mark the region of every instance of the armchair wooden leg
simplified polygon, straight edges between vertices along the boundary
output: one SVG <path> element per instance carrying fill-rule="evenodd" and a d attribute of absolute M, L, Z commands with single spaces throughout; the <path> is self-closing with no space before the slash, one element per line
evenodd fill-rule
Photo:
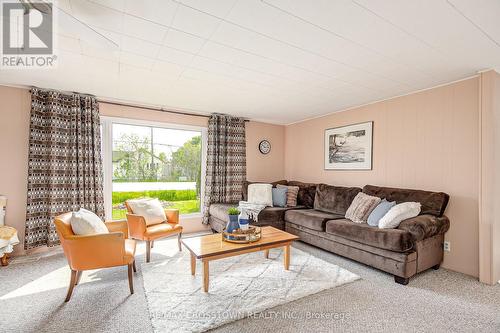
<path fill-rule="evenodd" d="M 133 271 L 136 272 L 137 272 L 136 267 L 136 263 L 134 259 L 133 264 Z"/>
<path fill-rule="evenodd" d="M 80 282 L 81 277 L 82 275 L 82 271 L 78 271 L 77 274 L 77 276 L 75 286 L 79 284 Z"/>
<path fill-rule="evenodd" d="M 154 241 L 155 240 L 151 241 L 151 248 L 155 247 L 154 246 Z"/>
<path fill-rule="evenodd" d="M 150 261 L 151 244 L 150 241 L 146 241 L 146 262 L 149 263 Z"/>
<path fill-rule="evenodd" d="M 132 294 L 134 294 L 133 281 L 133 272 L 132 274 L 133 269 L 133 265 L 132 263 L 128 265 L 128 277 L 130 292 Z"/>
<path fill-rule="evenodd" d="M 74 270 L 71 270 L 71 277 L 69 287 L 65 301 L 66 302 L 68 302 L 70 299 L 71 298 L 74 287 L 76 285 L 78 272 Z"/>
<path fill-rule="evenodd" d="M 178 241 L 179 251 L 182 251 L 182 244 L 181 240 L 182 236 L 182 232 L 178 234 Z"/>

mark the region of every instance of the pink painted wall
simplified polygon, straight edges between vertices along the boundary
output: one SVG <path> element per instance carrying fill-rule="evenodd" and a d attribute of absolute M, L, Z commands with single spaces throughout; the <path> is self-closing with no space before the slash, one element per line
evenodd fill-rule
<path fill-rule="evenodd" d="M 447 192 L 452 197 L 446 212 L 451 221 L 451 229 L 446 235 L 446 240 L 451 241 L 451 252 L 445 254 L 444 267 L 478 277 L 478 201 L 479 179 L 479 81 L 477 77 L 467 80 L 417 93 L 290 125 L 285 128 L 285 176 L 289 179 L 340 185 L 362 186 L 368 184 L 420 189 Z M 325 171 L 323 143 L 325 129 L 357 123 L 374 120 L 373 159 L 373 171 Z"/>
<path fill-rule="evenodd" d="M 30 97 L 28 90 L 4 87 L 0 86 L 0 194 L 8 196 L 7 209 L 5 223 L 17 229 L 20 240 L 22 244 L 15 247 L 16 253 L 20 252 L 23 247 L 24 235 L 24 229 L 26 217 L 27 184 L 28 162 Z"/>
<path fill-rule="evenodd" d="M 246 135 L 247 175 L 247 179 L 251 181 L 267 181 L 272 182 L 280 179 L 284 179 L 284 172 L 285 168 L 284 163 L 285 144 L 284 140 L 285 136 L 285 127 L 283 126 L 250 121 L 246 123 Z M 258 146 L 263 139 L 267 139 L 271 145 L 271 152 L 265 155 L 260 153 Z"/>
<path fill-rule="evenodd" d="M 29 90 L 0 86 L 0 153 L 2 157 L 0 161 L 0 193 L 8 197 L 6 224 L 14 227 L 19 231 L 20 245 L 16 246 L 15 254 L 23 254 L 24 229 L 26 214 L 27 180 L 29 131 L 30 97 Z M 247 167 L 248 179 L 271 181 L 278 178 L 283 178 L 284 168 L 283 162 L 284 146 L 284 127 L 257 122 L 247 122 Z M 108 116 L 206 127 L 208 119 L 204 117 L 199 117 L 165 113 L 134 107 L 125 107 L 101 103 L 100 108 L 101 115 Z M 186 233 L 200 231 L 207 228 L 201 224 L 201 217 L 183 217 L 181 221 Z M 270 140 L 272 145 L 272 152 L 264 157 L 258 151 L 257 146 L 262 137 Z"/>

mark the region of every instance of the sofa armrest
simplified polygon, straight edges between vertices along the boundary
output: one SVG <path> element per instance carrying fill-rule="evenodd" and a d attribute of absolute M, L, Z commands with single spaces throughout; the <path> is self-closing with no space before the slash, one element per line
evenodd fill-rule
<path fill-rule="evenodd" d="M 398 229 L 408 231 L 413 237 L 415 241 L 419 241 L 439 234 L 443 234 L 448 231 L 450 224 L 449 219 L 445 216 L 437 217 L 429 214 L 419 215 L 419 216 L 402 221 L 398 228 Z"/>

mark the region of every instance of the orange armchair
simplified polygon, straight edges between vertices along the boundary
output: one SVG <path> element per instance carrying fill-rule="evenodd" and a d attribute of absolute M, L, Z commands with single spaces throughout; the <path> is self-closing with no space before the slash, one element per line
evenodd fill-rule
<path fill-rule="evenodd" d="M 117 221 L 105 222 L 110 233 L 105 234 L 85 235 L 75 235 L 72 230 L 70 222 L 72 213 L 65 213 L 55 218 L 55 224 L 57 232 L 71 271 L 71 278 L 69 287 L 65 302 L 70 300 L 74 288 L 79 282 L 82 271 L 103 268 L 128 265 L 128 276 L 130 292 L 134 294 L 132 271 L 136 271 L 134 255 L 135 257 L 136 241 L 128 239 L 128 227 L 125 221 Z"/>
<path fill-rule="evenodd" d="M 143 216 L 134 214 L 134 213 L 126 201 L 125 203 L 128 213 L 126 214 L 129 227 L 130 237 L 137 240 L 142 240 L 146 241 L 146 262 L 150 262 L 150 257 L 151 249 L 154 244 L 154 240 L 177 234 L 178 236 L 178 241 L 179 251 L 182 251 L 181 239 L 183 227 L 179 223 L 179 209 L 165 209 L 165 213 L 168 221 L 148 226 Z"/>

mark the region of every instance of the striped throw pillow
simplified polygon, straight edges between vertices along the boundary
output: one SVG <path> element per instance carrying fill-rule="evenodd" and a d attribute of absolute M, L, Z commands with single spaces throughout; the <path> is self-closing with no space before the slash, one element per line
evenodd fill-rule
<path fill-rule="evenodd" d="M 278 183 L 277 188 L 286 188 L 288 189 L 287 194 L 287 202 L 286 206 L 289 207 L 293 207 L 297 206 L 297 199 L 298 193 L 300 188 L 297 186 L 288 186 L 279 184 Z"/>
<path fill-rule="evenodd" d="M 346 212 L 345 217 L 356 223 L 366 223 L 369 215 L 381 201 L 381 198 L 376 197 L 368 195 L 364 193 L 360 192 L 356 196 L 349 207 Z"/>

